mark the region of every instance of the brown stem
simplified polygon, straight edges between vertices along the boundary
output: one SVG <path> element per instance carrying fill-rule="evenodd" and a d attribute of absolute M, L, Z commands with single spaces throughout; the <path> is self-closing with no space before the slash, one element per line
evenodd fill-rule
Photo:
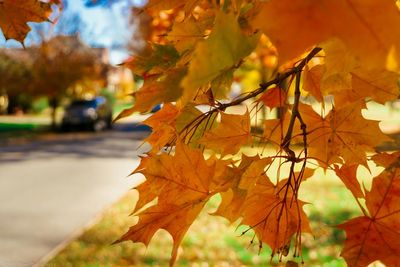
<path fill-rule="evenodd" d="M 302 71 L 306 64 L 318 53 L 322 50 L 321 48 L 317 47 L 316 47 L 296 66 L 293 68 L 283 73 L 278 73 L 275 78 L 265 83 L 260 84 L 259 88 L 244 96 L 228 103 L 223 104 L 219 104 L 216 108 L 218 110 L 224 110 L 228 107 L 238 105 L 247 100 L 255 97 L 262 93 L 269 87 L 272 85 L 278 85 L 280 84 L 289 77 Z"/>

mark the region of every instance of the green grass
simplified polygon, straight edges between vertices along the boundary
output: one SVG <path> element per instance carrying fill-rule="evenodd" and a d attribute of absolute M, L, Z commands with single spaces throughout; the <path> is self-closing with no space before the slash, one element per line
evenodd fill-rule
<path fill-rule="evenodd" d="M 137 196 L 136 191 L 131 191 L 118 202 L 104 212 L 98 222 L 88 229 L 49 262 L 46 266 L 75 266 L 79 267 L 100 266 L 167 266 L 172 246 L 171 237 L 164 231 L 157 232 L 147 250 L 143 244 L 135 244 L 128 242 L 110 245 L 116 240 L 132 225 L 136 222 L 136 218 L 128 216 L 134 206 Z M 301 192 L 301 199 L 311 203 L 305 209 L 310 219 L 313 234 L 303 234 L 303 259 L 306 266 L 333 266 L 337 267 L 346 266 L 345 262 L 340 256 L 340 250 L 345 238 L 344 232 L 334 226 L 360 214 L 355 202 L 349 192 L 342 186 L 340 181 L 328 172 L 328 176 L 319 171 L 314 177 L 304 182 Z M 274 259 L 271 264 L 271 250 L 265 246 L 259 254 L 257 243 L 250 247 L 250 241 L 253 235 L 250 231 L 241 237 L 244 225 L 236 229 L 238 225 L 231 225 L 223 218 L 209 215 L 217 206 L 220 200 L 218 196 L 213 198 L 192 226 L 182 243 L 176 266 L 285 266 Z M 295 259 L 298 263 L 302 259 Z"/>
<path fill-rule="evenodd" d="M 0 132 L 20 131 L 29 131 L 37 129 L 41 127 L 41 125 L 40 124 L 30 123 L 12 123 L 0 122 Z"/>
<path fill-rule="evenodd" d="M 9 140 L 13 140 L 21 138 L 32 138 L 48 131 L 50 127 L 49 125 L 46 125 L 34 123 L 18 123 L 4 122 L 0 122 L 0 142 L 4 142 L 2 141 L 8 142 Z"/>

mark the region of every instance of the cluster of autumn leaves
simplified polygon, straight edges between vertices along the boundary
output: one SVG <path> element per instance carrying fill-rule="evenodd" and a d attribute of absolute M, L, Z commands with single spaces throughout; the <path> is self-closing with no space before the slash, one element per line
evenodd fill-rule
<path fill-rule="evenodd" d="M 365 119 L 361 112 L 369 101 L 384 103 L 398 98 L 400 31 L 400 13 L 394 0 L 279 0 L 263 1 L 249 0 L 213 1 L 191 0 L 150 0 L 144 10 L 153 16 L 156 36 L 147 36 L 152 42 L 140 53 L 125 63 L 136 74 L 144 77 L 144 85 L 135 95 L 136 101 L 133 107 L 122 112 L 119 117 L 127 116 L 135 112 L 146 112 L 159 103 L 164 103 L 163 108 L 142 122 L 152 127 L 152 133 L 145 141 L 151 145 L 150 151 L 142 157 L 140 165 L 134 172 L 143 174 L 147 180 L 137 187 L 139 198 L 134 211 L 140 220 L 120 239 L 148 244 L 157 230 L 166 229 L 174 240 L 171 263 L 175 262 L 179 246 L 185 234 L 211 196 L 221 194 L 222 200 L 215 214 L 226 218 L 231 222 L 239 221 L 254 231 L 259 241 L 268 245 L 275 254 L 301 256 L 301 233 L 312 231 L 297 192 L 303 181 L 309 178 L 316 167 L 332 170 L 355 197 L 363 215 L 340 225 L 347 235 L 342 254 L 349 266 L 365 266 L 378 260 L 389 266 L 400 266 L 400 152 L 378 153 L 374 147 L 392 140 L 382 133 L 377 122 Z M 250 66 L 264 73 L 258 87 L 245 89 L 243 94 L 233 98 L 229 95 L 233 83 L 239 83 L 237 72 Z M 368 168 L 370 161 L 384 168 L 374 179 L 370 191 L 362 187 L 356 174 L 359 166 Z M 280 109 L 281 118 L 261 120 L 257 115 L 260 106 Z M 4 4 L 0 8 L 0 26 L 7 37 L 20 38 L 2 19 L 6 4 L 11 5 L 17 1 L 3 0 Z M 262 154 L 250 157 L 240 151 L 243 146 L 250 145 L 261 147 L 269 143 L 276 149 L 267 148 Z M 289 171 L 285 174 L 267 175 L 267 170 L 277 161 Z M 250 106 L 243 115 L 230 113 L 229 108 L 246 103 Z M 251 130 L 260 126 L 264 129 L 261 135 Z M 28 1 L 41 5 L 39 1 Z"/>
<path fill-rule="evenodd" d="M 138 187 L 139 201 L 134 211 L 140 220 L 121 239 L 148 244 L 158 229 L 166 229 L 174 240 L 171 264 L 176 260 L 179 243 L 206 203 L 214 194 L 221 194 L 222 200 L 215 214 L 248 226 L 254 231 L 259 242 L 267 244 L 275 254 L 301 256 L 301 233 L 311 232 L 307 217 L 302 208 L 305 203 L 298 199 L 298 190 L 302 182 L 311 176 L 315 167 L 333 170 L 357 200 L 363 215 L 340 225 L 346 232 L 347 238 L 342 253 L 349 266 L 365 266 L 377 260 L 389 266 L 399 266 L 400 209 L 398 203 L 400 196 L 399 153 L 377 153 L 375 149 L 378 145 L 392 140 L 381 132 L 377 121 L 367 120 L 361 114 L 368 100 L 382 103 L 395 100 L 399 97 L 397 53 L 400 43 L 400 31 L 389 26 L 400 24 L 400 13 L 394 1 L 327 0 L 323 1 L 300 0 L 244 1 L 161 1 L 153 0 L 144 8 L 159 22 L 162 17 L 169 19 L 164 33 L 158 34 L 143 52 L 126 62 L 133 72 L 144 77 L 144 85 L 135 95 L 136 101 L 133 107 L 121 113 L 120 118 L 136 112 L 146 112 L 159 103 L 164 103 L 164 107 L 143 122 L 152 128 L 152 133 L 146 140 L 152 147 L 133 173 L 142 173 L 147 180 Z M 237 69 L 249 68 L 248 61 L 254 68 L 269 74 L 254 88 L 245 88 L 244 93 L 234 98 L 228 96 L 233 83 L 241 83 L 236 74 Z M 356 175 L 359 165 L 368 168 L 370 160 L 385 169 L 374 179 L 370 190 L 362 188 Z M 262 105 L 271 108 L 280 108 L 280 118 L 262 120 L 256 115 Z M 240 151 L 245 145 L 264 146 L 268 143 L 275 147 L 266 149 L 263 154 L 250 157 Z M 278 161 L 289 170 L 287 174 L 268 177 L 266 171 Z M 243 114 L 230 113 L 229 107 L 249 103 L 248 111 Z M 310 58 L 306 58 L 314 46 L 322 49 Z M 251 130 L 260 124 L 264 130 L 261 135 Z"/>

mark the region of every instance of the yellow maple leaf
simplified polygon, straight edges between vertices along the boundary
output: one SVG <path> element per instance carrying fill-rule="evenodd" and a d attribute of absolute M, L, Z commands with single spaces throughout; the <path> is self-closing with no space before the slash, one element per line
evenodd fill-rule
<path fill-rule="evenodd" d="M 205 40 L 198 43 L 195 48 L 193 58 L 190 63 L 188 74 L 183 80 L 182 83 L 184 90 L 182 102 L 190 102 L 195 98 L 199 88 L 206 87 L 215 79 L 230 72 L 241 59 L 249 54 L 256 47 L 260 34 L 248 36 L 243 33 L 237 20 L 234 14 L 227 14 L 223 12 L 218 12 L 216 16 L 214 27 L 209 37 Z M 219 95 L 215 91 L 213 95 Z"/>

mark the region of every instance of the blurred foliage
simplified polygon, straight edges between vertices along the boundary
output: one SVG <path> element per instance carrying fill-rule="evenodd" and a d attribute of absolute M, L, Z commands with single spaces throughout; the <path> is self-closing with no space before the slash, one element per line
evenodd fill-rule
<path fill-rule="evenodd" d="M 30 47 L 24 50 L 20 49 L 0 49 L 0 58 L 0 93 L 8 95 L 9 101 L 9 112 L 15 111 L 17 107 L 23 107 L 24 111 L 30 108 L 33 100 L 42 97 L 47 97 L 50 106 L 55 109 L 63 98 L 68 97 L 78 98 L 84 96 L 88 93 L 93 95 L 98 94 L 100 89 L 106 84 L 108 65 L 103 62 L 101 58 L 102 50 L 90 48 L 80 40 L 78 36 L 63 36 L 62 35 L 43 41 L 40 45 Z M 37 106 L 33 109 L 38 110 Z"/>

